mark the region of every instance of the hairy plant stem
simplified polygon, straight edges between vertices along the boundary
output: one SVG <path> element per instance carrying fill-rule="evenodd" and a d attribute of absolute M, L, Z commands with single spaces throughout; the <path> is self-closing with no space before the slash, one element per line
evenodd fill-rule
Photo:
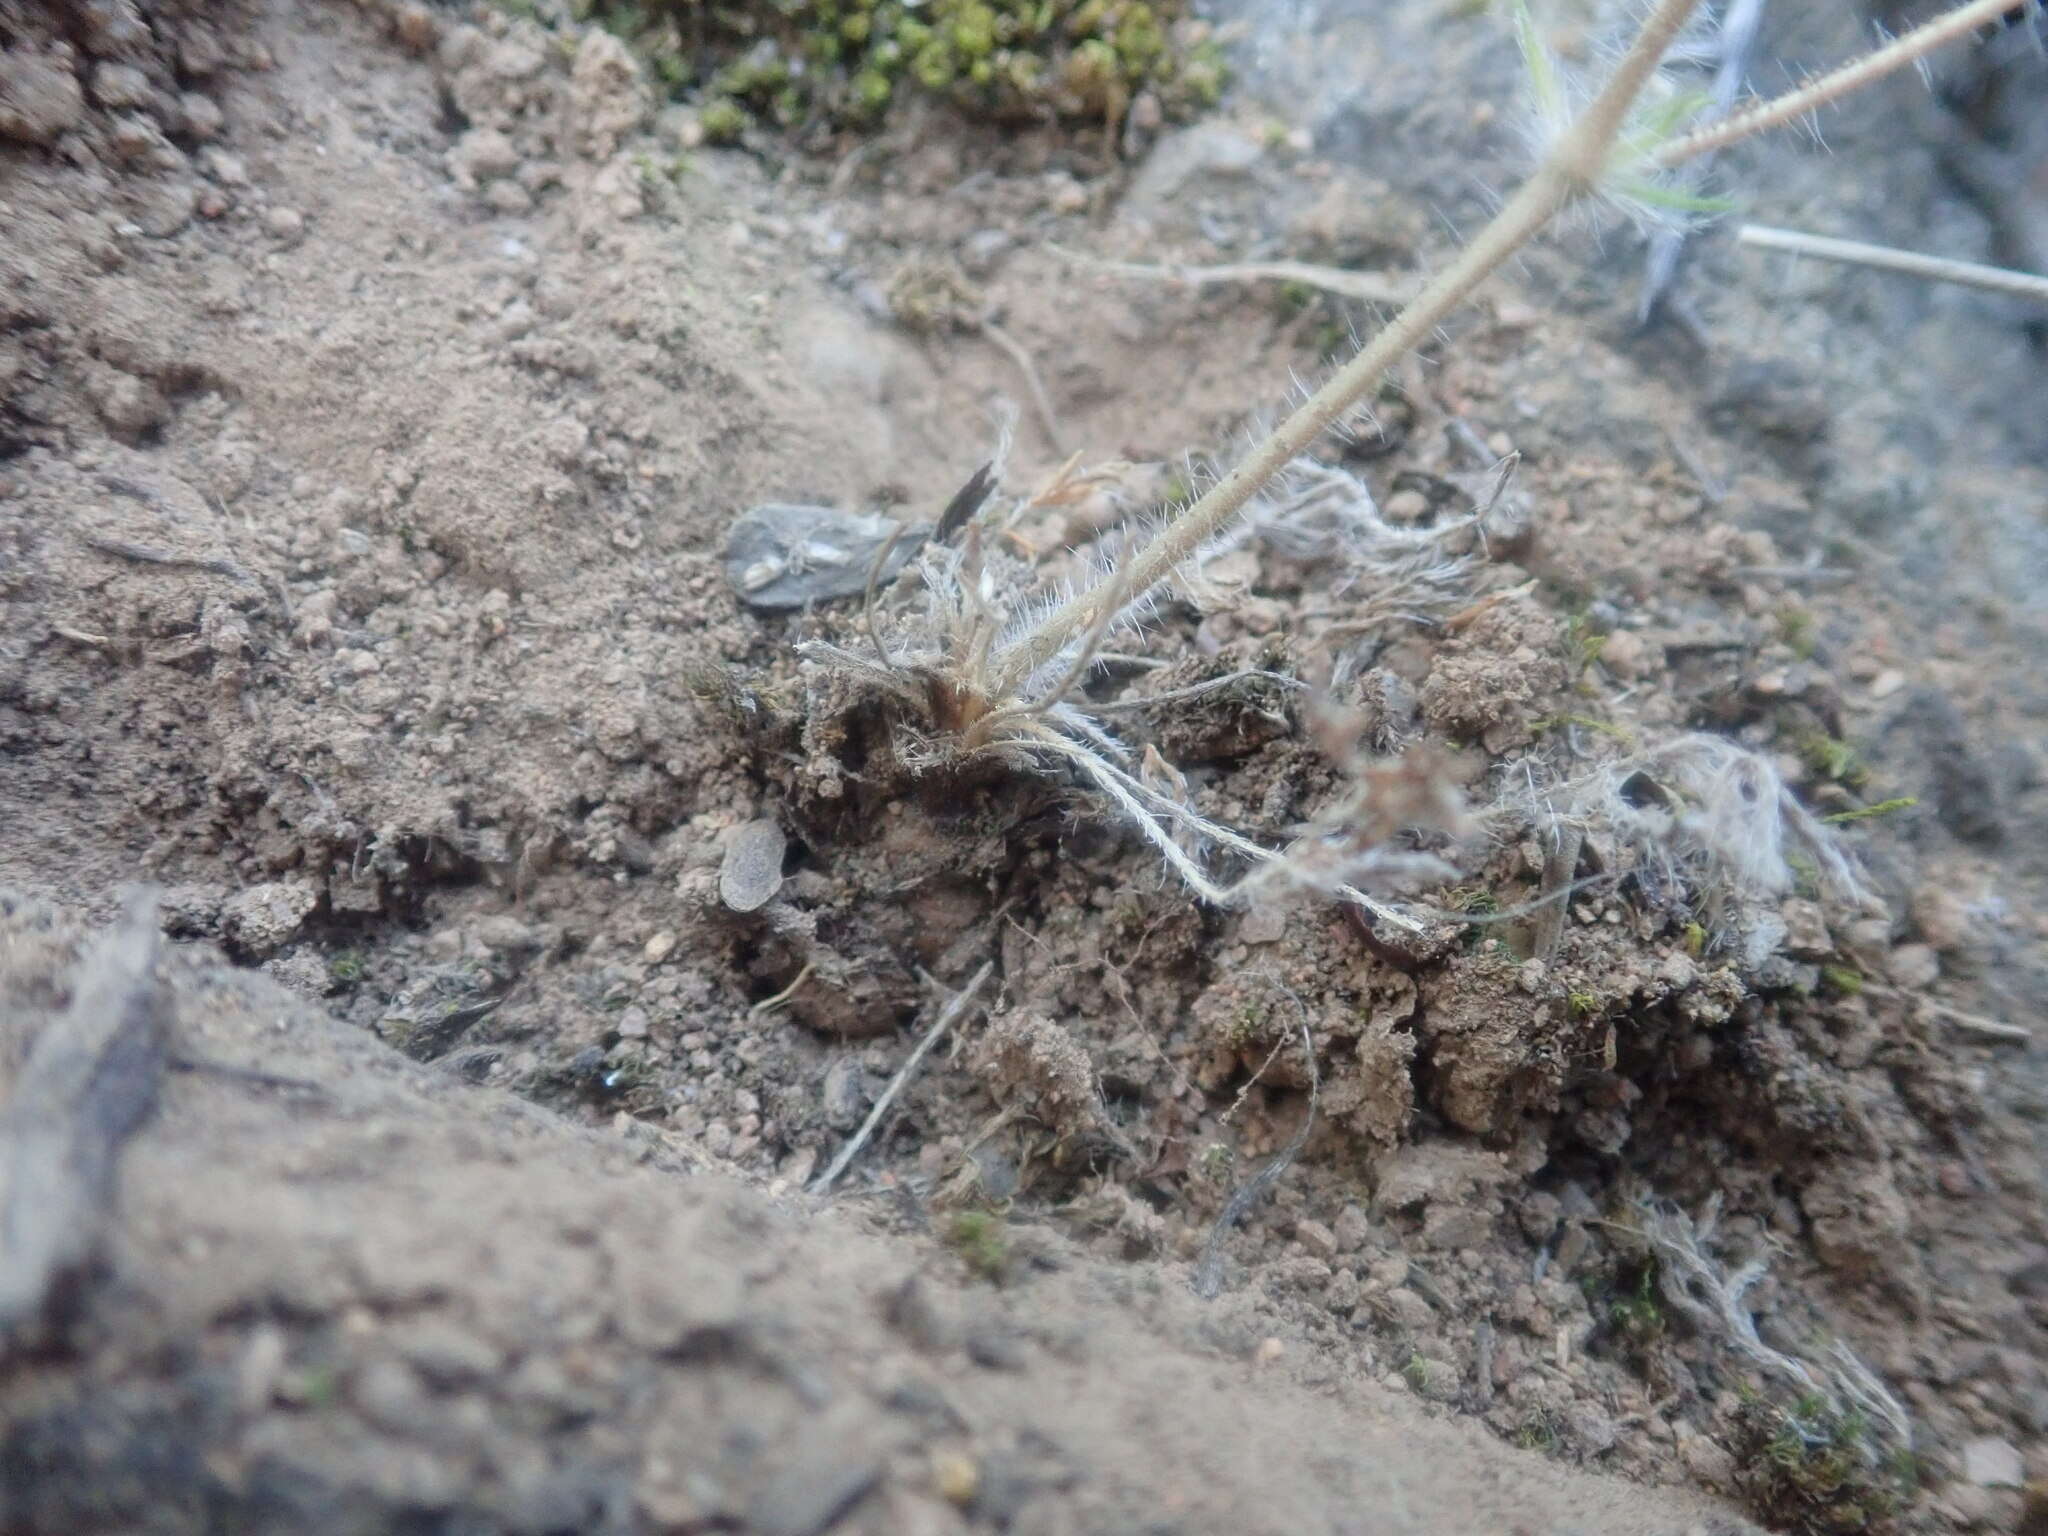
<path fill-rule="evenodd" d="M 1174 517 L 1113 573 L 1048 614 L 1010 653 L 992 684 L 997 697 L 1013 693 L 1071 643 L 1104 627 L 1103 619 L 1166 578 L 1229 522 L 1263 486 L 1378 385 L 1389 368 L 1562 211 L 1598 188 L 1630 109 L 1697 0 L 1660 0 L 1599 95 L 1557 140 L 1536 172 L 1446 269 L 1437 275 L 1380 333 L 1209 491 Z M 1649 166 L 1664 170 L 1805 114 L 1924 57 L 1934 50 L 2035 0 L 1970 0 L 1959 7 L 1801 88 L 1670 140 L 1648 156 Z"/>
<path fill-rule="evenodd" d="M 1952 41 L 2031 4 L 2034 0 L 1973 0 L 1902 35 L 1862 57 L 1821 76 L 1802 87 L 1729 115 L 1663 144 L 1648 158 L 1653 166 L 1667 170 L 1697 156 L 1792 121 L 1887 76 Z"/>
<path fill-rule="evenodd" d="M 1752 224 L 1743 226 L 1736 235 L 1740 244 L 1898 273 L 1930 281 L 1948 282 L 2048 303 L 2048 276 L 1869 244 Z"/>
<path fill-rule="evenodd" d="M 1346 365 L 1278 426 L 1250 455 L 1104 580 L 1055 609 L 1011 652 L 992 689 L 998 697 L 1014 692 L 1077 637 L 1167 577 L 1228 523 L 1253 495 L 1379 384 L 1390 367 L 1425 337 L 1491 274 L 1565 209 L 1596 186 L 1628 110 L 1697 0 L 1659 0 L 1609 82 L 1553 147 L 1535 173 L 1461 252 Z"/>

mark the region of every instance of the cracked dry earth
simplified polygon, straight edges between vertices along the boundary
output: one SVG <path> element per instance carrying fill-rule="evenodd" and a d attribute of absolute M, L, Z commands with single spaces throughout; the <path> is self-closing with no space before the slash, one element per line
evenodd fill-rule
<path fill-rule="evenodd" d="M 1917 801 L 1840 827 L 1884 910 L 1786 894 L 1766 954 L 1734 957 L 1644 884 L 1589 883 L 1554 936 L 1486 922 L 1399 947 L 1331 909 L 1204 910 L 1075 782 L 1005 773 L 888 794 L 881 735 L 823 715 L 792 641 L 860 638 L 848 605 L 770 614 L 740 600 L 722 562 L 733 519 L 763 501 L 933 513 L 988 454 L 999 401 L 1023 402 L 1003 490 L 1021 498 L 1079 448 L 1142 510 L 1371 321 L 1365 306 L 1304 291 L 1139 282 L 1072 266 L 1062 250 L 1134 261 L 1316 260 L 1396 278 L 1428 267 L 1518 169 L 1511 131 L 1440 80 L 1496 78 L 1514 49 L 1489 21 L 1420 4 L 1253 18 L 1224 110 L 1105 143 L 1088 127 L 1003 132 L 909 106 L 859 150 L 708 149 L 614 39 L 550 13 L 293 0 L 247 5 L 0 2 L 0 1073 L 16 1279 L 32 1136 L 85 1134 L 45 1111 L 57 1050 L 111 986 L 169 1060 L 132 1140 L 62 1230 L 78 1239 L 51 1308 L 11 1316 L 0 1358 L 0 1530 L 1616 1532 L 2029 1529 L 2048 1456 L 2041 1065 L 2027 1035 L 2043 1000 L 2041 362 L 1997 303 L 1805 268 L 1766 274 L 1708 240 L 1687 275 L 1694 334 L 1628 332 L 1633 245 L 1580 231 L 1538 250 L 1397 375 L 1369 432 L 1329 453 L 1403 527 L 1455 523 L 1500 454 L 1519 452 L 1516 536 L 1471 549 L 1458 622 L 1352 631 L 1362 597 L 1269 543 L 1224 555 L 1094 692 L 1116 706 L 1247 667 L 1310 674 L 1349 647 L 1353 710 L 1382 746 L 1419 738 L 1475 805 L 1701 730 L 1760 753 L 1819 814 Z M 1911 1415 L 1918 1492 L 1898 1515 L 1784 1477 L 1782 1384 L 1664 1292 L 1641 1213 L 1716 1203 L 1715 1266 L 1767 1265 L 1743 1301 L 1763 1346 L 1808 1360 L 1843 1342 Z M 1895 142 L 1906 86 L 1845 110 L 1829 157 L 1802 141 L 1735 156 L 1759 217 L 1981 257 L 1997 233 L 1926 144 Z M 1278 844 L 1339 785 L 1306 711 L 1257 689 L 1114 716 L 1211 818 Z M 1473 850 L 1436 902 L 1483 918 L 1529 901 L 1553 858 L 1532 826 Z M 947 996 L 992 962 L 986 986 L 826 1198 L 804 1191 L 867 1116 Z M 1018 544 L 1052 578 L 1123 509 L 1103 495 L 1037 508 Z M 1033 360 L 1051 413 L 987 331 L 907 325 L 934 272 Z M 1854 49 L 1858 17 L 1774 18 L 1766 52 L 1789 69 Z M 1300 1133 L 1300 1158 L 1211 1250 L 1231 1194 Z M 118 914 L 135 880 L 161 888 L 155 957 Z M 1601 876 L 1620 854 L 1592 836 L 1568 876 Z"/>

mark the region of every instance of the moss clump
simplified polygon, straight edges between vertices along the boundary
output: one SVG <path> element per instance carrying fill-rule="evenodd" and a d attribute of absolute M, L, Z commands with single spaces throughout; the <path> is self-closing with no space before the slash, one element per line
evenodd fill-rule
<path fill-rule="evenodd" d="M 1860 972 L 1851 966 L 1835 964 L 1821 966 L 1820 977 L 1823 984 L 1829 992 L 1842 997 L 1855 997 L 1863 991 L 1864 978 Z"/>
<path fill-rule="evenodd" d="M 1633 1285 L 1623 1287 L 1609 1303 L 1608 1320 L 1615 1333 L 1628 1345 L 1637 1349 L 1646 1348 L 1662 1336 L 1666 1325 L 1665 1315 L 1656 1295 L 1656 1262 L 1652 1259 L 1641 1271 Z"/>
<path fill-rule="evenodd" d="M 1814 655 L 1817 644 L 1812 613 L 1802 608 L 1788 605 L 1778 614 L 1780 639 L 1801 659 L 1809 659 Z"/>
<path fill-rule="evenodd" d="M 1206 1143 L 1194 1160 L 1193 1170 L 1197 1176 L 1212 1185 L 1222 1186 L 1229 1183 L 1236 1161 L 1235 1148 L 1219 1140 Z"/>
<path fill-rule="evenodd" d="M 1441 904 L 1450 910 L 1471 915 L 1493 915 L 1500 911 L 1499 901 L 1493 892 L 1477 886 L 1457 886 L 1446 891 L 1441 898 Z"/>
<path fill-rule="evenodd" d="M 906 329 L 920 335 L 936 335 L 955 330 L 970 330 L 978 326 L 988 303 L 957 265 L 948 260 L 914 257 L 906 260 L 891 278 L 887 296 L 894 316 Z"/>
<path fill-rule="evenodd" d="M 740 0 L 564 0 L 569 18 L 596 22 L 627 40 L 671 94 L 697 97 L 711 142 L 729 142 L 753 120 L 769 120 L 783 127 L 857 127 L 873 122 L 904 90 L 940 96 L 974 115 L 1001 119 L 1118 122 L 1138 94 L 1150 92 L 1169 116 L 1185 116 L 1217 100 L 1225 77 L 1221 50 L 1207 24 L 1193 18 L 1186 0 Z"/>
<path fill-rule="evenodd" d="M 730 97 L 718 97 L 705 104 L 699 118 L 706 142 L 715 145 L 729 144 L 738 140 L 752 121 L 746 110 Z"/>
<path fill-rule="evenodd" d="M 1854 747 L 1823 732 L 1813 731 L 1802 735 L 1797 744 L 1800 757 L 1816 778 L 1838 782 L 1851 789 L 1859 788 L 1868 780 L 1868 772 Z"/>
<path fill-rule="evenodd" d="M 1917 1489 L 1917 1472 L 1908 1454 L 1884 1452 L 1859 1413 L 1834 1411 L 1819 1397 L 1805 1397 L 1786 1409 L 1749 1393 L 1738 1411 L 1738 1454 L 1743 1482 L 1762 1520 L 1770 1526 L 1808 1536 L 1846 1536 L 1852 1532 L 1889 1532 Z"/>
<path fill-rule="evenodd" d="M 1547 1411 L 1537 1409 L 1526 1413 L 1513 1433 L 1513 1443 L 1521 1449 L 1535 1451 L 1546 1455 L 1554 1453 L 1558 1448 L 1558 1434 L 1555 1424 Z"/>
<path fill-rule="evenodd" d="M 946 1241 L 974 1272 L 993 1281 L 1001 1281 L 1008 1271 L 1010 1256 L 1009 1246 L 1001 1218 L 988 1211 L 967 1210 L 956 1213 L 946 1231 Z"/>

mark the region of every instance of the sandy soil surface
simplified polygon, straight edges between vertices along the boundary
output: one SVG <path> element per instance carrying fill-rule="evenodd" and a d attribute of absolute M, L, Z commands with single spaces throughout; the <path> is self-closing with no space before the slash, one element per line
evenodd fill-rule
<path fill-rule="evenodd" d="M 746 508 L 792 502 L 930 520 L 1008 432 L 990 555 L 1024 585 L 1070 577 L 1120 519 L 1181 495 L 1378 312 L 1298 282 L 1187 285 L 1100 263 L 1318 261 L 1396 288 L 1450 251 L 1522 163 L 1510 112 L 1467 83 L 1512 78 L 1515 48 L 1495 21 L 1424 4 L 1259 13 L 1236 45 L 1241 85 L 1203 122 L 1002 132 L 913 104 L 834 154 L 706 146 L 609 34 L 497 11 L 304 1 L 0 6 L 0 879 L 0 1236 L 0 1530 L 1340 1531 L 2023 1530 L 2048 1467 L 2046 1082 L 2029 1034 L 2045 999 L 2043 361 L 2003 302 L 1702 245 L 1672 324 L 1634 331 L 1639 242 L 1593 225 L 1534 250 L 1400 374 L 1327 464 L 1450 571 L 1397 601 L 1285 526 L 1210 559 L 1087 690 L 1159 783 L 1204 817 L 1278 846 L 1342 791 L 1348 762 L 1291 678 L 1330 679 L 1356 735 L 1484 815 L 1416 909 L 1456 915 L 1410 938 L 1322 903 L 1205 908 L 1082 778 L 998 762 L 920 776 L 872 698 L 795 647 L 868 644 L 858 599 L 776 611 L 726 540 Z M 1759 218 L 1974 257 L 2011 250 L 2013 208 L 1974 200 L 1961 161 L 2027 152 L 1984 81 L 1962 117 L 1908 82 L 1724 167 Z M 1834 826 L 1872 899 L 1846 898 L 1802 855 L 1778 888 L 1713 892 L 1698 863 L 1647 863 L 1591 783 L 1684 823 L 1703 732 Z M 1781 75 L 1856 48 L 1848 10 L 1776 20 L 1762 54 Z M 990 969 L 830 1193 L 811 1192 L 942 1011 Z M 37 1220 L 62 1207 L 62 1307 L 9 1306 Z M 134 1141 L 101 1167 L 50 1085 Z M 111 996 L 115 1072 L 63 1044 Z M 119 914 L 137 880 L 161 887 L 160 955 Z M 76 1212 L 33 1184 L 32 1146 L 69 1171 Z M 1283 1148 L 1300 1154 L 1248 1209 L 1234 1196 Z M 1569 51 L 1593 29 L 1564 9 L 1544 22 Z M 1560 924 L 1527 905 L 1576 878 Z"/>

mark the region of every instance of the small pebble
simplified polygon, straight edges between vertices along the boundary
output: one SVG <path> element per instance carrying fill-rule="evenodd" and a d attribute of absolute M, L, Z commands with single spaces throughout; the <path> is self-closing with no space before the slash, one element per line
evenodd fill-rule
<path fill-rule="evenodd" d="M 192 137 L 202 140 L 209 140 L 218 136 L 224 127 L 224 118 L 221 107 L 209 97 L 196 92 L 188 92 L 179 97 L 179 110 L 184 120 L 186 130 Z"/>
<path fill-rule="evenodd" d="M 1888 957 L 1887 968 L 1890 978 L 1896 985 L 1909 990 L 1922 989 L 1932 984 L 1940 975 L 1939 961 L 1935 950 L 1927 944 L 1907 944 L 1896 947 Z"/>
<path fill-rule="evenodd" d="M 401 44 L 416 55 L 424 54 L 436 44 L 440 29 L 429 9 L 424 4 L 410 3 L 399 7 L 393 17 L 394 30 Z"/>
<path fill-rule="evenodd" d="M 1997 1437 L 1983 1437 L 1964 1444 L 1962 1455 L 1963 1475 L 1968 1482 L 1979 1487 L 2019 1487 L 2024 1481 L 2024 1468 L 2020 1453 L 2011 1442 Z"/>
<path fill-rule="evenodd" d="M 965 1507 L 973 1502 L 980 1487 L 980 1471 L 978 1463 L 971 1456 L 955 1451 L 941 1451 L 932 1457 L 932 1480 L 934 1491 L 941 1497 L 958 1506 Z"/>
<path fill-rule="evenodd" d="M 1295 1224 L 1295 1236 L 1310 1253 L 1326 1259 L 1335 1255 L 1338 1250 L 1337 1239 L 1332 1229 L 1320 1222 L 1304 1218 Z"/>
<path fill-rule="evenodd" d="M 1421 492 L 1411 489 L 1396 492 L 1388 498 L 1382 510 L 1388 521 L 1399 524 L 1416 523 L 1428 512 L 1428 500 Z"/>
<path fill-rule="evenodd" d="M 787 841 L 779 826 L 771 819 L 763 819 L 739 825 L 728 832 L 719 877 L 719 890 L 722 901 L 731 910 L 742 914 L 757 911 L 775 897 L 782 884 L 782 867 Z"/>

